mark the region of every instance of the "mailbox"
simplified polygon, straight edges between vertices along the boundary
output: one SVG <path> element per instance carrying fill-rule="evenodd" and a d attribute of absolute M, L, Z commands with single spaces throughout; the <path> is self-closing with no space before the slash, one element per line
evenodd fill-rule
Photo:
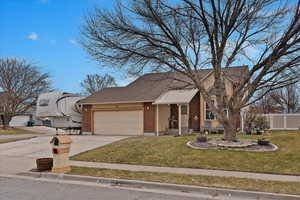
<path fill-rule="evenodd" d="M 53 161 L 53 165 L 52 172 L 55 173 L 66 173 L 70 171 L 71 169 L 69 163 L 69 158 L 70 146 L 72 142 L 71 138 L 68 136 L 54 136 L 50 142 L 52 145 Z"/>

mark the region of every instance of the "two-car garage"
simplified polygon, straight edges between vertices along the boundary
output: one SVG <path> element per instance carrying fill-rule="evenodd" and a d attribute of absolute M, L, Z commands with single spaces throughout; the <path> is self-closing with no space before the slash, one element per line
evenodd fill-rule
<path fill-rule="evenodd" d="M 110 107 L 105 107 L 97 108 L 93 113 L 93 130 L 94 134 L 103 135 L 143 135 L 143 114 L 142 105 L 138 105 L 131 106 L 127 105 L 127 107 L 123 107 L 117 106 L 109 108 Z"/>

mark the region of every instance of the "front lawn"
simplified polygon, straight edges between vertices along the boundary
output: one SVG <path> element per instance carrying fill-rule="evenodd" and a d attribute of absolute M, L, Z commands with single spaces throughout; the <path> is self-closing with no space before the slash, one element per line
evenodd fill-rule
<path fill-rule="evenodd" d="M 272 152 L 251 152 L 224 150 L 198 150 L 192 149 L 186 146 L 186 141 L 195 140 L 196 136 L 174 137 L 167 136 L 159 137 L 133 137 L 118 141 L 111 144 L 82 153 L 72 157 L 72 160 L 97 162 L 118 163 L 129 164 L 155 166 L 180 167 L 185 168 L 194 168 L 217 169 L 240 171 L 256 172 L 282 174 L 300 174 L 300 131 L 273 131 L 270 136 L 263 136 L 271 140 L 271 142 L 279 146 L 279 150 Z M 256 138 L 259 136 L 241 136 L 245 138 Z"/>
<path fill-rule="evenodd" d="M 37 134 L 36 132 L 32 132 L 32 131 L 25 130 L 14 128 L 8 128 L 6 129 L 0 128 L 0 135 L 14 135 L 29 134 Z"/>
<path fill-rule="evenodd" d="M 295 194 L 300 194 L 300 182 L 289 182 L 269 181 L 250 179 L 243 178 L 223 177 L 207 176 L 193 175 L 189 175 L 170 173 L 161 173 L 153 172 L 155 173 L 145 172 L 135 172 L 124 170 L 101 169 L 93 168 L 77 167 L 73 166 L 72 170 L 69 174 L 81 175 L 88 176 L 95 176 L 99 177 L 112 178 L 125 179 L 147 181 L 168 183 L 177 184 L 181 184 L 201 186 L 214 187 L 223 188 L 238 189 L 255 191 L 266 192 L 278 193 Z"/>

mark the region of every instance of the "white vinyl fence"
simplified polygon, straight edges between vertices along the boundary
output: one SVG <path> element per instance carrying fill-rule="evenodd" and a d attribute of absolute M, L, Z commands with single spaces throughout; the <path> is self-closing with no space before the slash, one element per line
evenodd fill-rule
<path fill-rule="evenodd" d="M 289 114 L 284 113 L 280 114 L 262 114 L 262 116 L 265 116 L 267 121 L 268 121 L 270 128 L 270 130 L 299 130 L 300 126 L 300 113 L 295 114 L 297 113 Z"/>

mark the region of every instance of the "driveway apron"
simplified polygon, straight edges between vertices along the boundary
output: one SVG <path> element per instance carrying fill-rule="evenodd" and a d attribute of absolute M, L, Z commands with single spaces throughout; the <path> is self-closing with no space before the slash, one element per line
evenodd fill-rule
<path fill-rule="evenodd" d="M 51 144 L 50 145 L 51 136 L 42 136 L 40 137 L 32 138 L 32 139 L 0 144 L 0 174 L 13 174 L 26 171 L 31 169 L 35 167 L 35 159 L 45 157 L 52 157 Z M 123 136 L 70 136 L 72 140 L 70 156 L 99 147 L 103 146 L 122 139 L 127 138 Z"/>

